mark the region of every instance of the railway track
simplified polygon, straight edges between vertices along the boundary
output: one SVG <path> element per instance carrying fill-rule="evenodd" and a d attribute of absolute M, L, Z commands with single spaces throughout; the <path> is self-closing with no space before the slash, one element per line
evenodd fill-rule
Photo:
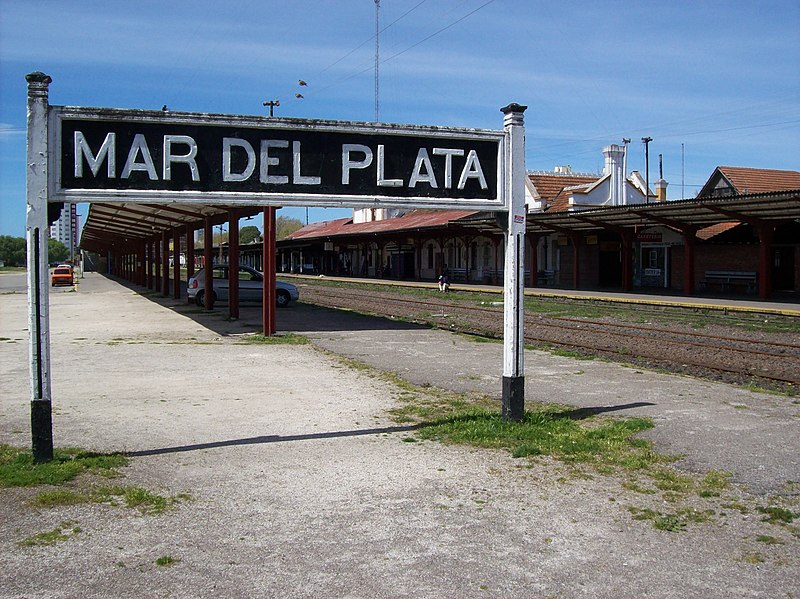
<path fill-rule="evenodd" d="M 773 388 L 783 389 L 800 385 L 800 343 L 791 338 L 765 334 L 752 334 L 735 329 L 714 333 L 693 330 L 686 327 L 655 324 L 641 324 L 600 319 L 553 316 L 525 312 L 525 342 L 537 346 L 552 346 L 623 361 L 736 382 L 757 382 Z M 307 285 L 303 288 L 303 301 L 333 308 L 345 308 L 377 315 L 400 317 L 460 332 L 475 333 L 492 337 L 502 337 L 502 306 L 478 306 L 452 300 L 405 296 L 400 293 Z"/>

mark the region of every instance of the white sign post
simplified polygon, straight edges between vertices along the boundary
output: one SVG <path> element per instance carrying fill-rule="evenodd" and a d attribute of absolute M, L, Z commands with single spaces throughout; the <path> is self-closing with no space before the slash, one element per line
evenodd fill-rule
<path fill-rule="evenodd" d="M 48 134 L 47 124 L 48 104 L 48 88 L 51 78 L 43 73 L 35 72 L 25 76 L 28 83 L 27 118 L 27 156 L 26 163 L 27 185 L 27 209 L 26 224 L 29 325 L 29 346 L 31 393 L 32 450 L 34 461 L 38 463 L 51 460 L 53 456 L 51 401 L 49 321 L 48 217 Z"/>
<path fill-rule="evenodd" d="M 524 254 L 526 215 L 525 196 L 525 138 L 523 114 L 527 107 L 516 104 L 511 104 L 501 110 L 505 114 L 504 127 L 506 134 L 506 159 L 505 182 L 508 201 L 508 229 L 506 235 L 506 246 L 504 272 L 504 345 L 502 403 L 502 417 L 507 420 L 521 420 L 524 416 L 524 305 Z"/>

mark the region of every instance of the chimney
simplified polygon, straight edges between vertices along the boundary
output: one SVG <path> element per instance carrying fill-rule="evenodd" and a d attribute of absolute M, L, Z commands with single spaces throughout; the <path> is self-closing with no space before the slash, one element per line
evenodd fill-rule
<path fill-rule="evenodd" d="M 656 192 L 655 190 L 657 202 L 666 202 L 667 198 L 667 189 L 668 183 L 661 177 L 655 184 Z"/>
<path fill-rule="evenodd" d="M 663 165 L 662 156 L 663 155 L 659 154 L 659 180 L 655 183 L 656 191 L 656 200 L 659 202 L 666 202 L 667 198 L 667 187 L 668 183 L 664 180 L 663 175 Z"/>
<path fill-rule="evenodd" d="M 625 179 L 625 175 L 623 171 L 624 157 L 624 152 L 623 148 L 615 144 L 603 148 L 603 153 L 605 157 L 604 175 L 610 175 L 609 186 L 609 196 L 606 205 L 618 206 L 623 204 Z"/>

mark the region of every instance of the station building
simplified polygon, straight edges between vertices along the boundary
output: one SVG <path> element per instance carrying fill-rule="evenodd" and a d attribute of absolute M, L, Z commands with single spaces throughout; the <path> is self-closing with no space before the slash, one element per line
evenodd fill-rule
<path fill-rule="evenodd" d="M 800 220 L 791 212 L 779 219 L 782 206 L 800 205 L 800 171 L 793 171 L 719 166 L 693 200 L 667 201 L 667 182 L 659 178 L 652 192 L 639 172 L 625 173 L 625 148 L 612 144 L 604 149 L 604 168 L 601 174 L 574 173 L 569 167 L 556 167 L 553 172 L 530 172 L 526 181 L 527 227 L 525 262 L 526 285 L 573 289 L 650 290 L 672 293 L 757 294 L 765 298 L 775 291 L 794 293 L 800 291 Z M 353 217 L 309 224 L 278 243 L 277 268 L 279 272 L 433 281 L 446 270 L 453 282 L 500 284 L 503 279 L 503 223 L 492 213 L 457 210 L 410 210 L 363 209 L 354 211 Z"/>

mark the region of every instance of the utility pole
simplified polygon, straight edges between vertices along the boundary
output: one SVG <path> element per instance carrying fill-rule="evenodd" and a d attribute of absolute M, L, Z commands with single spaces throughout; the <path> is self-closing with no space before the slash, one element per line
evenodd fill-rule
<path fill-rule="evenodd" d="M 654 140 L 649 136 L 647 137 L 643 137 L 642 141 L 645 145 L 646 171 L 646 203 L 649 203 L 650 194 L 649 185 L 649 143 Z"/>
<path fill-rule="evenodd" d="M 629 138 L 623 138 L 622 140 L 624 145 L 623 162 L 623 183 L 622 181 L 623 188 L 622 193 L 623 201 L 623 205 L 627 205 L 627 160 L 628 146 L 632 140 Z"/>

